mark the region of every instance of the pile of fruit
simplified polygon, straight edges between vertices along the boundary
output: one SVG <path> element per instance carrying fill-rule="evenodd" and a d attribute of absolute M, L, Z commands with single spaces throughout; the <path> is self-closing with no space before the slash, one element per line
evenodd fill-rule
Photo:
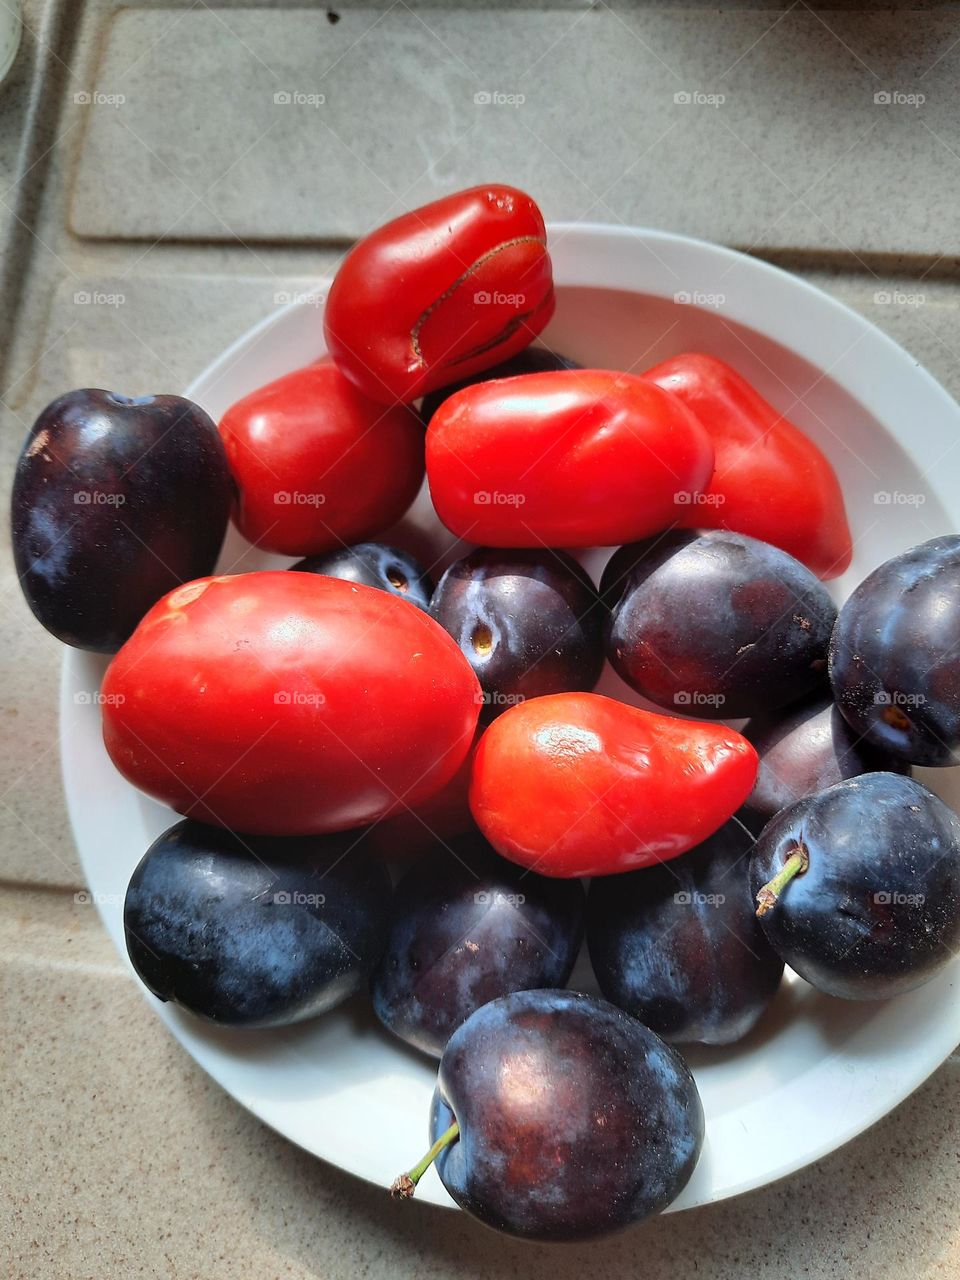
<path fill-rule="evenodd" d="M 250 393 L 215 422 L 184 398 L 73 390 L 40 413 L 19 460 L 13 495 L 13 545 L 22 588 L 39 622 L 67 644 L 112 655 L 100 694 L 106 750 L 125 779 L 185 817 L 147 849 L 130 882 L 123 915 L 132 964 L 153 995 L 227 1027 L 279 1027 L 323 1013 L 364 988 L 386 1030 L 440 1062 L 427 1157 L 394 1184 L 406 1196 L 432 1162 L 455 1201 L 493 1227 L 532 1239 L 595 1238 L 665 1208 L 692 1175 L 705 1127 L 695 1082 L 674 1044 L 731 1044 L 748 1034 L 774 998 L 786 964 L 818 990 L 843 999 L 884 999 L 927 981 L 960 947 L 960 820 L 910 774 L 910 765 L 954 765 L 960 749 L 960 536 L 938 537 L 879 567 L 838 611 L 822 583 L 850 565 L 851 540 L 838 479 L 821 451 L 731 368 L 709 354 L 685 353 L 641 374 L 583 368 L 535 341 L 555 303 L 543 219 L 529 196 L 493 185 L 460 193 L 405 215 L 361 241 L 343 261 L 324 310 L 327 357 Z M 402 521 L 425 476 L 438 519 L 467 545 L 435 584 L 415 550 L 371 541 Z M 299 559 L 288 569 L 212 576 L 230 516 L 253 545 Z M 565 989 L 584 939 L 603 999 Z M 593 693 L 606 659 L 644 707 Z M 570 550 L 618 546 L 597 585 Z"/>

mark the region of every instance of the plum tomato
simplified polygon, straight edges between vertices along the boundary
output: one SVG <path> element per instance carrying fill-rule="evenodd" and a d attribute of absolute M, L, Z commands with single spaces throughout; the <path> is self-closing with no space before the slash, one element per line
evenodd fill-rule
<path fill-rule="evenodd" d="M 583 934 L 584 892 L 579 881 L 550 879 L 524 870 L 497 856 L 483 838 L 473 835 L 448 846 L 440 844 L 405 873 L 396 887 L 384 951 L 370 983 L 375 1014 L 389 1031 L 423 1052 L 439 1058 L 450 1035 L 476 1008 L 512 991 L 564 985 L 571 974 Z"/>
<path fill-rule="evenodd" d="M 713 470 L 713 444 L 696 418 L 676 397 L 632 375 L 608 370 L 569 370 L 534 374 L 470 386 L 447 399 L 434 415 L 427 430 L 427 469 L 431 495 L 440 519 L 455 535 L 490 546 L 578 547 L 616 545 L 660 532 L 676 520 L 676 492 L 702 490 Z"/>
<path fill-rule="evenodd" d="M 362 988 L 379 957 L 390 908 L 391 886 L 384 862 L 366 852 L 357 833 L 285 839 L 241 836 L 188 820 L 169 829 L 153 843 L 133 873 L 124 903 L 125 941 L 134 970 L 152 993 L 206 1019 L 232 1027 L 285 1026 L 325 1012 Z"/>
<path fill-rule="evenodd" d="M 592 689 L 600 677 L 603 664 L 602 608 L 594 585 L 581 566 L 566 553 L 548 550 L 503 550 L 479 548 L 449 567 L 440 580 L 429 611 L 454 638 L 478 677 L 484 693 L 483 719 L 490 719 L 519 701 L 549 693 Z"/>
<path fill-rule="evenodd" d="M 616 874 L 673 858 L 694 847 L 722 825 L 742 804 L 756 780 L 756 751 L 738 732 L 725 726 L 659 715 L 591 693 L 563 693 L 534 699 L 507 710 L 486 731 L 477 748 L 470 791 L 471 810 L 481 831 L 500 854 L 541 874 L 561 877 Z"/>
<path fill-rule="evenodd" d="M 366 397 L 330 363 L 316 363 L 294 371 L 250 393 L 226 410 L 219 427 L 238 493 L 233 515 L 240 532 L 251 542 L 267 550 L 287 555 L 313 556 L 376 534 L 400 519 L 418 493 L 424 474 L 424 431 L 419 416 L 403 405 L 383 406 Z"/>
<path fill-rule="evenodd" d="M 460 191 L 405 214 L 369 234 L 349 252 L 336 275 L 326 303 L 324 325 L 328 350 L 343 373 L 371 398 L 387 403 L 409 402 L 438 387 L 468 377 L 518 353 L 534 339 L 551 319 L 555 303 L 550 262 L 542 214 L 531 198 L 513 187 L 492 185 Z"/>
<path fill-rule="evenodd" d="M 734 818 L 697 847 L 678 859 L 622 876 L 595 878 L 588 897 L 587 941 L 593 969 L 603 995 L 671 1043 L 727 1044 L 738 1041 L 752 1029 L 771 1001 L 779 985 L 784 965 L 767 941 L 757 916 L 748 878 L 752 833 Z"/>
<path fill-rule="evenodd" d="M 960 819 L 937 796 L 911 778 L 881 771 L 846 780 L 783 810 L 766 825 L 752 852 L 750 878 L 763 928 L 771 945 L 799 975 L 824 993 L 848 999 L 885 999 L 922 985 L 954 957 L 960 944 Z"/>
<path fill-rule="evenodd" d="M 823 585 L 804 565 L 776 547 L 739 534 L 716 530 L 702 533 L 675 531 L 648 543 L 622 548 L 611 560 L 601 582 L 601 594 L 613 603 L 607 638 L 607 656 L 618 673 L 633 688 L 661 707 L 707 718 L 738 718 L 783 705 L 826 683 L 827 649 L 837 610 Z"/>
<path fill-rule="evenodd" d="M 311 557 L 300 561 L 291 566 L 292 570 L 320 574 L 384 590 L 425 610 L 429 608 L 434 587 L 429 575 L 412 555 L 397 548 L 377 543 L 365 542 L 339 548 L 320 556 Z"/>
<path fill-rule="evenodd" d="M 424 396 L 420 409 L 420 415 L 425 424 L 429 422 L 441 404 L 456 392 L 477 383 L 519 376 L 524 374 L 576 369 L 580 367 L 576 362 L 546 348 L 531 346 L 509 359 L 470 377 L 445 386 Z"/>
<path fill-rule="evenodd" d="M 61 396 L 42 411 L 31 429 L 15 470 L 12 495 L 12 546 L 19 582 L 34 614 L 46 629 L 68 645 L 103 653 L 115 653 L 155 601 L 179 584 L 213 572 L 226 530 L 232 494 L 227 461 L 214 423 L 198 405 L 174 395 L 130 397 L 98 389 L 80 389 Z"/>
<path fill-rule="evenodd" d="M 201 579 L 170 593 L 151 610 L 108 668 L 103 684 L 104 739 L 113 763 L 128 780 L 185 815 L 250 834 L 303 835 L 358 827 L 423 802 L 452 779 L 471 746 L 480 707 L 480 687 L 452 638 L 424 613 L 385 592 L 314 574 L 274 571 Z"/>
<path fill-rule="evenodd" d="M 924 766 L 948 766 L 960 763 L 960 655 L 957 644 L 957 619 L 960 608 L 960 536 L 952 535 L 929 540 L 882 564 L 859 585 L 841 609 L 830 643 L 830 677 L 837 705 L 855 732 L 875 747 L 901 761 Z"/>

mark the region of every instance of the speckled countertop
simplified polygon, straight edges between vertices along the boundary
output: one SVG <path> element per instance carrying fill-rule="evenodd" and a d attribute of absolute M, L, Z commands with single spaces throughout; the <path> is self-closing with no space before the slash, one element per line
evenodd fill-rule
<path fill-rule="evenodd" d="M 589 4 L 576 0 L 493 6 L 462 0 L 355 5 L 26 0 L 24 46 L 0 95 L 1 463 L 5 493 L 21 438 L 38 409 L 67 386 L 177 391 L 236 335 L 334 265 L 344 243 L 399 209 L 484 177 L 505 177 L 537 192 L 549 217 L 647 224 L 714 238 L 798 270 L 887 330 L 956 395 L 960 392 L 960 152 L 956 132 L 960 5 L 931 3 L 873 11 L 858 3 L 733 5 L 720 12 L 682 2 Z M 0 1153 L 0 1274 L 25 1280 L 110 1280 L 114 1277 L 528 1277 L 960 1277 L 960 1059 L 950 1059 L 918 1093 L 866 1135 L 795 1177 L 733 1201 L 660 1220 L 599 1246 L 553 1249 L 513 1244 L 450 1212 L 402 1204 L 298 1151 L 261 1125 L 211 1083 L 162 1028 L 114 954 L 93 907 L 75 897 L 84 885 L 64 809 L 57 754 L 58 646 L 28 618 L 6 549 L 0 561 L 0 1047 L 6 1103 Z M 477 105 L 476 93 L 523 97 L 521 106 Z"/>

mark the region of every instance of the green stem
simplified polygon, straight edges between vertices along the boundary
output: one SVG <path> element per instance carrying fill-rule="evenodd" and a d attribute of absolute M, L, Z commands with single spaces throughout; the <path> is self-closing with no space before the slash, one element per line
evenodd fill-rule
<path fill-rule="evenodd" d="M 393 1196 L 397 1198 L 408 1198 L 412 1197 L 419 1180 L 443 1150 L 459 1136 L 459 1125 L 455 1121 L 437 1140 L 423 1158 L 410 1170 L 396 1179 L 390 1189 Z"/>
<path fill-rule="evenodd" d="M 756 913 L 758 917 L 763 916 L 775 906 L 783 889 L 795 876 L 803 874 L 809 868 L 809 855 L 804 845 L 800 844 L 786 860 L 778 873 L 760 889 L 756 896 L 758 905 Z"/>

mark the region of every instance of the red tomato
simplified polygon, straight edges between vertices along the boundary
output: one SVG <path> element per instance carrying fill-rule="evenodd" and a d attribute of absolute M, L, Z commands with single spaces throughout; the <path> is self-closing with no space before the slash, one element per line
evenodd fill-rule
<path fill-rule="evenodd" d="M 454 640 L 422 611 L 385 592 L 318 575 L 281 571 L 201 579 L 174 590 L 151 609 L 109 666 L 104 682 L 104 739 L 112 761 L 128 780 L 185 815 L 249 834 L 292 835 L 335 831 L 368 823 L 426 801 L 455 775 L 471 746 L 481 702 L 480 686 Z"/>
<path fill-rule="evenodd" d="M 284 376 L 246 396 L 228 409 L 219 427 L 238 492 L 234 510 L 235 523 L 247 540 L 277 553 L 300 556 L 316 554 L 375 535 L 402 517 L 420 489 L 424 470 L 424 430 L 419 416 L 405 406 L 384 407 L 363 395 L 331 364 L 316 363 Z"/>
<path fill-rule="evenodd" d="M 521 191 L 505 186 L 480 186 L 451 195 L 397 218 L 358 242 L 341 265 L 327 299 L 324 322 L 327 345 L 337 365 L 366 394 L 383 402 L 411 401 L 426 392 L 495 365 L 526 347 L 548 323 L 554 308 L 551 266 L 542 216 L 535 202 Z"/>
<path fill-rule="evenodd" d="M 469 790 L 475 746 L 468 753 L 458 771 L 444 787 L 424 802 L 378 824 L 370 829 L 370 843 L 386 857 L 411 857 L 427 850 L 438 844 L 476 829 L 469 805 Z M 476 744 L 482 730 L 478 730 Z"/>
<path fill-rule="evenodd" d="M 476 752 L 470 796 L 471 808 L 480 830 L 503 856 L 547 876 L 566 877 L 620 873 L 676 857 L 702 842 L 731 816 L 752 790 L 757 770 L 757 752 L 739 733 L 722 725 L 680 719 L 644 711 L 593 693 L 564 693 L 533 699 L 508 710 L 487 729 Z"/>
<path fill-rule="evenodd" d="M 459 391 L 443 403 L 431 419 L 427 434 L 427 472 L 433 501 L 442 522 L 457 535 L 485 545 L 578 547 L 622 544 L 657 533 L 676 520 L 676 493 L 703 490 L 713 469 L 713 447 L 705 430 L 676 398 L 630 374 L 601 370 L 562 370 L 480 383 Z"/>
<path fill-rule="evenodd" d="M 665 361 L 642 376 L 677 396 L 700 420 L 713 439 L 716 451 L 716 468 L 705 499 L 678 509 L 678 523 L 685 528 L 723 528 L 771 543 L 794 556 L 825 580 L 836 577 L 847 569 L 853 552 L 842 492 L 834 469 L 816 445 L 760 396 L 734 369 L 710 355 L 687 353 Z"/>

